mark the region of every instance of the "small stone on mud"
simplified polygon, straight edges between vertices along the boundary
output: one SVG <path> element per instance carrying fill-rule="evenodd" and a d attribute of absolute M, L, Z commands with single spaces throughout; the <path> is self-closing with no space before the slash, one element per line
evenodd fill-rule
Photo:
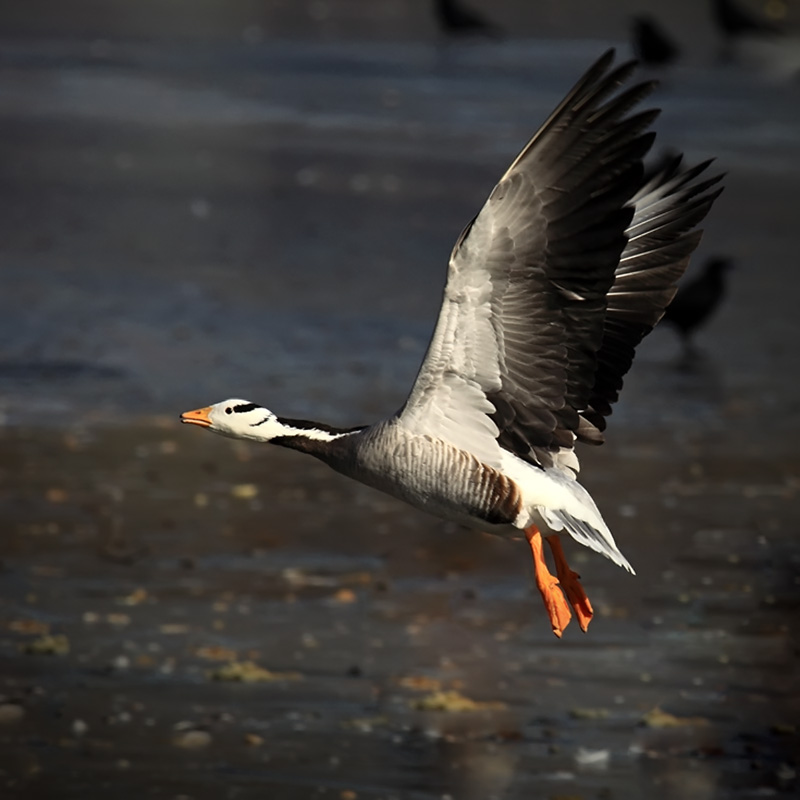
<path fill-rule="evenodd" d="M 116 602 L 122 605 L 129 606 L 135 606 L 144 603 L 148 598 L 147 590 L 142 587 L 138 587 L 129 594 L 117 598 Z"/>
<path fill-rule="evenodd" d="M 189 630 L 189 625 L 178 623 L 166 623 L 160 625 L 159 628 L 160 633 L 167 635 L 178 635 L 187 633 Z"/>
<path fill-rule="evenodd" d="M 19 619 L 8 622 L 8 629 L 14 632 L 29 635 L 45 635 L 49 634 L 50 628 L 49 624 L 39 620 L 31 619 Z"/>
<path fill-rule="evenodd" d="M 603 769 L 607 767 L 610 759 L 610 750 L 606 749 L 592 749 L 579 747 L 575 754 L 575 761 L 579 766 L 597 769 Z"/>
<path fill-rule="evenodd" d="M 187 749 L 197 749 L 206 747 L 211 743 L 212 739 L 211 735 L 207 731 L 196 729 L 190 729 L 192 730 L 180 731 L 172 738 L 172 743 L 176 746 Z"/>
<path fill-rule="evenodd" d="M 45 494 L 46 500 L 51 503 L 58 504 L 66 502 L 68 498 L 68 492 L 62 488 L 56 487 L 52 487 L 47 490 Z"/>
<path fill-rule="evenodd" d="M 357 601 L 357 596 L 355 592 L 348 588 L 341 588 L 331 598 L 331 602 L 338 605 L 351 604 Z"/>
<path fill-rule="evenodd" d="M 388 721 L 386 717 L 382 716 L 355 718 L 342 723 L 343 727 L 354 729 L 362 733 L 371 733 L 375 727 L 387 725 Z"/>
<path fill-rule="evenodd" d="M 582 707 L 577 707 L 570 710 L 569 714 L 573 719 L 582 720 L 598 720 L 607 719 L 610 715 L 609 709 L 604 708 Z"/>
<path fill-rule="evenodd" d="M 413 675 L 400 678 L 397 682 L 399 686 L 416 691 L 422 691 L 435 692 L 441 690 L 441 681 L 437 679 L 422 675 Z"/>

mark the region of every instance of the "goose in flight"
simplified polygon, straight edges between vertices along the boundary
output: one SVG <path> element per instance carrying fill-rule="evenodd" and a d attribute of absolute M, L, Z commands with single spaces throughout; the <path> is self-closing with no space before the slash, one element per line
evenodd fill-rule
<path fill-rule="evenodd" d="M 653 88 L 652 82 L 621 89 L 634 70 L 635 61 L 614 67 L 610 50 L 585 73 L 507 169 L 480 211 L 460 235 L 451 254 L 441 310 L 428 349 L 407 400 L 398 412 L 372 425 L 346 429 L 279 416 L 257 403 L 235 398 L 180 415 L 182 421 L 230 437 L 269 442 L 315 456 L 339 472 L 442 517 L 503 536 L 527 539 L 533 556 L 535 579 L 556 636 L 560 636 L 571 618 L 570 605 L 585 632 L 593 609 L 576 573 L 569 568 L 559 537 L 565 534 L 633 573 L 589 493 L 577 482 L 576 442 L 599 444 L 638 343 L 659 321 L 701 235 L 696 229 L 720 191 L 717 177 L 702 176 L 710 161 L 687 170 L 678 158 L 645 183 L 642 162 L 655 136 L 647 130 L 659 111 L 631 111 Z M 552 552 L 556 575 L 551 574 L 545 561 L 543 539 Z"/>

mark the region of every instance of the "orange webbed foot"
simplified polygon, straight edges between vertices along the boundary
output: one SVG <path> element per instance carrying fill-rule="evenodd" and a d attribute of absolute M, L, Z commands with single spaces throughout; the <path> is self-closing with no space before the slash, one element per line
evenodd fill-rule
<path fill-rule="evenodd" d="M 570 604 L 575 612 L 577 619 L 582 631 L 586 632 L 593 615 L 592 606 L 580 582 L 580 576 L 569 567 L 558 535 L 550 535 L 547 539 L 555 560 L 557 576 Z"/>
<path fill-rule="evenodd" d="M 524 532 L 532 551 L 534 564 L 536 585 L 541 595 L 550 620 L 553 632 L 557 637 L 561 637 L 572 616 L 564 596 L 559 586 L 559 580 L 549 572 L 544 558 L 541 533 L 534 525 Z"/>

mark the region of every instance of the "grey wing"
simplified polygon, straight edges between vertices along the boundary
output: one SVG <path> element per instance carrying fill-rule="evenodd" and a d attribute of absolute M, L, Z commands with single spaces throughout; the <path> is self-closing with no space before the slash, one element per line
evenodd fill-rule
<path fill-rule="evenodd" d="M 682 169 L 680 155 L 639 190 L 631 202 L 635 210 L 631 224 L 626 233 L 628 240 L 609 293 L 602 345 L 597 355 L 597 369 L 587 408 L 581 412 L 582 422 L 578 431 L 578 439 L 601 444 L 606 421 L 623 385 L 623 378 L 631 366 L 635 348 L 660 320 L 676 292 L 677 285 L 703 232 L 693 228 L 703 220 L 722 188 L 717 186 L 723 175 L 697 180 L 712 162 L 708 161 L 689 169 Z"/>
<path fill-rule="evenodd" d="M 577 411 L 587 408 L 597 366 L 596 355 L 602 343 L 607 294 L 612 285 L 634 211 L 629 202 L 641 183 L 642 159 L 652 143 L 652 136 L 643 132 L 658 112 L 628 113 L 653 87 L 645 83 L 618 94 L 613 94 L 632 72 L 633 63 L 612 69 L 613 53 L 608 52 L 583 76 L 510 166 L 475 219 L 462 233 L 451 255 L 443 303 L 431 343 L 409 397 L 398 417 L 408 429 L 442 438 L 496 466 L 504 447 L 537 464 L 550 465 L 559 452 L 570 451 L 581 420 Z"/>

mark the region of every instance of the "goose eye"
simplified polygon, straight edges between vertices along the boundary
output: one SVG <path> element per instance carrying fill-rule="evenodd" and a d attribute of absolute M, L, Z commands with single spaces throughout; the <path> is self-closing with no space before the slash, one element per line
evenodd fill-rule
<path fill-rule="evenodd" d="M 228 407 L 225 409 L 225 413 L 227 414 L 231 414 L 232 412 L 232 407 Z"/>

